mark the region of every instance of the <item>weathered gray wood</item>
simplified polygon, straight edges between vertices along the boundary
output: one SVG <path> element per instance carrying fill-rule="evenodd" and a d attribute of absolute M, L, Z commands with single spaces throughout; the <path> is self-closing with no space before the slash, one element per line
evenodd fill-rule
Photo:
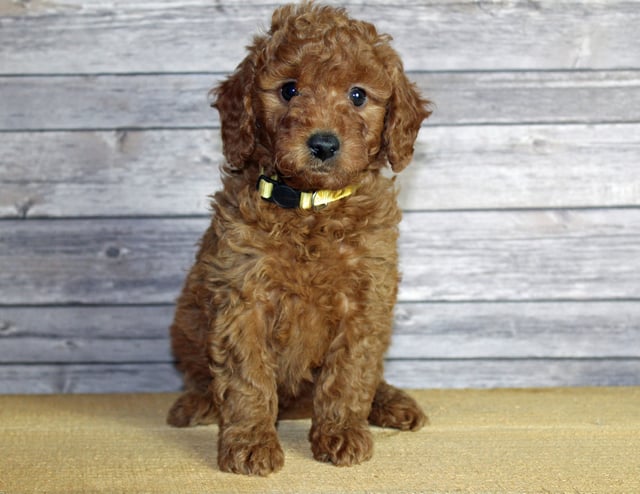
<path fill-rule="evenodd" d="M 389 361 L 385 367 L 387 380 L 396 385 L 409 388 L 486 388 L 505 387 L 509 388 L 563 386 L 614 386 L 637 385 L 640 381 L 640 359 L 590 359 L 476 360 L 413 360 Z"/>
<path fill-rule="evenodd" d="M 459 127 L 440 129 L 425 128 L 420 133 L 413 164 L 399 175 L 400 201 L 403 207 L 410 210 L 438 209 L 591 207 L 606 206 L 640 206 L 640 125 L 541 125 L 537 126 L 513 126 Z"/>
<path fill-rule="evenodd" d="M 0 130 L 28 130 L 166 128 L 196 128 L 219 126 L 218 113 L 209 107 L 208 91 L 221 80 L 222 74 L 143 74 L 135 75 L 0 77 L 4 109 L 0 114 Z M 414 73 L 409 76 L 434 103 L 434 112 L 426 125 L 517 123 L 573 123 L 640 122 L 640 71 L 562 71 L 558 72 L 514 72 Z"/>
<path fill-rule="evenodd" d="M 640 358 L 640 303 L 636 302 L 589 302 L 534 303 L 480 303 L 442 304 L 406 303 L 397 305 L 393 341 L 388 355 L 390 359 L 559 358 Z M 171 361 L 168 332 L 174 308 L 169 306 L 32 307 L 0 308 L 0 363 L 112 363 L 121 362 L 154 363 Z"/>
<path fill-rule="evenodd" d="M 47 216 L 51 217 L 80 216 L 126 216 L 207 214 L 210 194 L 220 187 L 219 166 L 223 161 L 218 130 L 175 131 L 161 131 L 141 132 L 0 133 L 0 146 L 3 150 L 0 160 L 0 217 Z"/>
<path fill-rule="evenodd" d="M 369 19 L 391 34 L 413 78 L 438 107 L 419 137 L 414 164 L 399 176 L 401 204 L 406 211 L 401 243 L 404 278 L 386 374 L 393 383 L 410 387 L 463 387 L 640 384 L 640 36 L 640 1 L 615 0 L 486 2 L 447 0 L 396 4 L 381 0 L 354 0 L 347 3 L 354 16 Z M 175 300 L 206 222 L 208 197 L 219 185 L 217 166 L 221 161 L 217 114 L 207 106 L 207 89 L 236 66 L 258 25 L 266 25 L 274 5 L 269 0 L 210 2 L 203 0 L 67 0 L 63 2 L 0 2 L 0 337 L 0 392 L 173 391 L 181 382 L 172 366 L 167 334 Z"/>
<path fill-rule="evenodd" d="M 113 307 L 94 306 L 90 307 L 34 307 L 0 308 L 0 362 L 7 363 L 133 362 L 168 362 L 172 360 L 169 344 L 169 326 L 173 316 L 174 306 L 119 306 Z"/>
<path fill-rule="evenodd" d="M 11 77 L 0 77 L 5 109 L 0 115 L 0 130 L 116 129 L 125 128 L 198 128 L 219 126 L 218 112 L 210 107 L 208 91 L 222 79 L 219 74 L 155 74 L 151 75 L 110 75 Z"/>
<path fill-rule="evenodd" d="M 391 360 L 386 363 L 386 376 L 389 382 L 405 388 L 483 388 L 506 387 L 592 386 L 619 386 L 640 384 L 640 359 L 591 360 L 587 359 L 541 359 L 537 360 Z M 181 379 L 171 364 L 133 364 L 20 365 L 0 365 L 0 394 L 146 392 L 172 392 L 181 389 Z"/>
<path fill-rule="evenodd" d="M 195 71 L 217 70 L 230 71 L 244 55 L 244 47 L 260 25 L 268 25 L 273 5 L 268 3 L 231 1 L 223 3 L 185 0 L 159 3 L 151 0 L 117 2 L 70 0 L 63 3 L 30 2 L 21 8 L 4 1 L 0 10 L 0 56 L 3 73 L 75 73 Z M 535 2 L 521 0 L 505 3 L 448 0 L 412 4 L 410 9 L 384 2 L 346 2 L 354 16 L 375 22 L 380 31 L 392 33 L 408 69 L 421 70 L 623 68 L 640 68 L 640 40 L 636 34 L 640 21 L 639 3 L 632 0 L 565 2 L 547 0 Z"/>
<path fill-rule="evenodd" d="M 409 301 L 438 300 L 477 300 L 612 299 L 636 298 L 640 290 L 640 228 L 640 209 L 624 210 L 579 210 L 503 212 L 419 213 L 406 214 L 401 227 L 401 251 L 405 282 L 401 289 L 402 299 Z"/>
<path fill-rule="evenodd" d="M 170 303 L 175 299 L 194 256 L 195 245 L 208 223 L 207 219 L 149 219 L 96 220 L 24 222 L 0 222 L 0 304 L 111 303 Z"/>
<path fill-rule="evenodd" d="M 640 124 L 596 125 L 437 127 L 425 128 L 420 132 L 413 164 L 398 176 L 401 206 L 407 210 L 431 210 L 517 208 L 625 206 L 640 206 Z M 208 214 L 209 195 L 220 187 L 218 167 L 223 161 L 218 130 L 157 131 L 98 132 L 0 133 L 0 218 L 47 217 L 194 215 Z"/>
<path fill-rule="evenodd" d="M 171 363 L 154 364 L 150 363 L 141 364 L 133 363 L 131 364 L 75 364 L 67 365 L 61 364 L 39 365 L 0 365 L 0 394 L 82 393 L 123 392 L 130 392 L 134 390 L 145 392 L 178 391 L 181 387 L 182 379 Z"/>
<path fill-rule="evenodd" d="M 401 301 L 482 300 L 636 299 L 640 290 L 640 209 L 603 210 L 407 213 L 401 227 L 400 247 L 404 277 L 400 292 Z M 133 303 L 171 303 L 177 294 L 192 258 L 196 243 L 209 221 L 203 219 L 135 219 L 44 221 L 0 221 L 0 304 Z"/>
<path fill-rule="evenodd" d="M 499 72 L 467 72 L 451 72 L 416 75 L 410 74 L 419 84 L 425 95 L 432 99 L 435 105 L 431 123 L 436 124 L 551 123 L 575 123 L 638 122 L 640 114 L 636 101 L 640 98 L 640 71 L 621 71 Z"/>
<path fill-rule="evenodd" d="M 626 302 L 593 301 L 581 302 L 564 301 L 560 302 L 516 303 L 408 303 L 398 304 L 396 308 L 394 334 L 389 354 L 389 358 L 424 359 L 458 358 L 462 359 L 485 358 L 603 358 L 640 357 L 640 303 L 636 301 Z"/>

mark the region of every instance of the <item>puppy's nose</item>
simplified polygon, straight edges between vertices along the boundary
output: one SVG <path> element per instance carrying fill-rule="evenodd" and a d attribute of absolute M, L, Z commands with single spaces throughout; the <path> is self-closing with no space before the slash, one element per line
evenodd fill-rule
<path fill-rule="evenodd" d="M 308 147 L 312 155 L 322 161 L 327 161 L 336 155 L 340 148 L 340 141 L 333 133 L 316 133 L 311 136 L 307 142 Z"/>

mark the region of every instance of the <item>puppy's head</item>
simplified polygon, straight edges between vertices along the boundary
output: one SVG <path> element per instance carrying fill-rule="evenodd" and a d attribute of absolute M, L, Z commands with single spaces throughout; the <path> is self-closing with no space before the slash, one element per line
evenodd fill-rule
<path fill-rule="evenodd" d="M 233 74 L 216 89 L 216 108 L 220 111 L 225 156 L 231 166 L 239 169 L 254 166 L 277 172 L 289 185 L 302 189 L 339 189 L 355 182 L 363 171 L 381 168 L 387 161 L 395 172 L 400 171 L 410 162 L 416 137 L 422 121 L 429 115 L 427 100 L 421 98 L 415 87 L 406 77 L 399 57 L 389 44 L 390 37 L 378 34 L 372 24 L 351 19 L 340 9 L 304 3 L 298 6 L 287 5 L 274 12 L 270 31 L 265 35 L 256 37 L 248 55 Z"/>

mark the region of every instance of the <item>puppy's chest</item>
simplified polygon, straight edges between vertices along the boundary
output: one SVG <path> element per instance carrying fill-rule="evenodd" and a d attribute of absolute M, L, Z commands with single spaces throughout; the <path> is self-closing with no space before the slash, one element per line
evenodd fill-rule
<path fill-rule="evenodd" d="M 319 215 L 291 216 L 255 231 L 251 241 L 258 250 L 250 278 L 259 281 L 261 291 L 268 292 L 270 300 L 290 299 L 309 306 L 308 310 L 325 310 L 332 313 L 334 305 L 342 300 L 353 300 L 362 298 L 370 286 L 372 280 L 384 278 L 395 270 L 397 261 L 395 252 L 397 236 L 394 225 L 385 226 L 372 224 L 368 219 L 333 218 Z"/>
<path fill-rule="evenodd" d="M 378 259 L 377 263 L 387 267 L 383 270 L 373 261 L 375 257 L 369 242 L 372 233 L 367 229 L 349 228 L 338 221 L 327 223 L 309 221 L 300 225 L 282 225 L 268 235 L 269 240 L 278 239 L 277 244 L 265 249 L 257 263 L 265 268 L 261 273 L 261 281 L 274 318 L 272 328 L 272 342 L 278 345 L 287 365 L 312 367 L 321 361 L 337 330 L 357 312 L 366 311 L 372 297 L 372 284 L 374 280 L 386 277 L 395 270 L 393 255 L 385 260 Z M 390 237 L 383 241 L 379 237 L 378 242 L 389 243 L 390 248 L 394 247 L 394 238 Z"/>
<path fill-rule="evenodd" d="M 368 261 L 372 254 L 370 246 L 367 241 L 368 233 L 365 228 L 350 228 L 338 221 L 328 222 L 307 221 L 300 224 L 278 225 L 267 234 L 261 262 L 273 267 L 269 272 L 272 285 L 279 285 L 290 292 L 302 295 L 308 292 L 322 291 L 332 286 L 336 289 L 347 289 L 366 273 Z"/>

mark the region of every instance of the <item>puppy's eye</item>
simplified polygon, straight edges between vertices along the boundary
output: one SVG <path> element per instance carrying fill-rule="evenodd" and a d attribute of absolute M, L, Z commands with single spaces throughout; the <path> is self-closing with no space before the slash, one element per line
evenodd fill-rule
<path fill-rule="evenodd" d="M 355 87 L 350 90 L 349 97 L 352 102 L 354 106 L 359 107 L 364 105 L 367 99 L 366 91 L 363 88 Z"/>
<path fill-rule="evenodd" d="M 291 81 L 284 84 L 281 89 L 281 95 L 284 100 L 288 102 L 294 97 L 298 95 L 298 92 L 295 81 Z"/>

